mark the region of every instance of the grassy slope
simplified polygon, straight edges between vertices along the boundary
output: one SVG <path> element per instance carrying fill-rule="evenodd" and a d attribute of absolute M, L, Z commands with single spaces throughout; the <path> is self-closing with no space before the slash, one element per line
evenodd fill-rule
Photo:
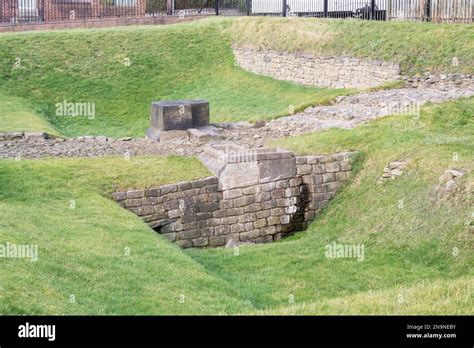
<path fill-rule="evenodd" d="M 43 131 L 52 134 L 57 134 L 57 131 L 47 122 L 34 112 L 33 108 L 26 99 L 11 96 L 0 90 L 0 131 Z"/>
<path fill-rule="evenodd" d="M 252 120 L 276 117 L 288 113 L 288 106 L 293 105 L 297 111 L 310 104 L 325 103 L 344 92 L 331 90 L 307 88 L 247 73 L 234 66 L 230 44 L 234 41 L 240 44 L 251 44 L 261 47 L 290 50 L 305 50 L 323 55 L 340 54 L 399 61 L 405 73 L 423 72 L 427 70 L 471 72 L 474 65 L 473 44 L 474 30 L 471 26 L 389 22 L 383 23 L 365 21 L 264 18 L 210 18 L 201 21 L 170 26 L 114 28 L 110 29 L 4 34 L 0 36 L 0 83 L 9 94 L 28 98 L 39 112 L 57 129 L 65 135 L 103 134 L 111 136 L 142 136 L 148 124 L 150 102 L 158 99 L 203 98 L 211 101 L 211 112 L 213 121 Z M 95 103 L 97 116 L 93 121 L 83 117 L 55 117 L 55 104 L 64 101 Z M 459 67 L 451 67 L 452 57 L 459 58 Z M 21 58 L 21 68 L 13 68 L 16 58 Z M 124 64 L 125 58 L 130 59 L 131 67 Z"/>
<path fill-rule="evenodd" d="M 472 253 L 472 232 L 466 222 L 472 221 L 472 194 L 464 193 L 461 200 L 432 200 L 433 188 L 438 182 L 438 177 L 448 168 L 461 168 L 473 171 L 474 147 L 473 130 L 474 98 L 424 109 L 420 123 L 410 117 L 390 117 L 350 130 L 331 130 L 278 142 L 274 145 L 310 154 L 356 149 L 363 151 L 362 167 L 352 183 L 345 188 L 307 231 L 281 243 L 241 248 L 239 257 L 226 250 L 189 251 L 191 255 L 213 273 L 239 288 L 241 293 L 250 300 L 255 307 L 262 310 L 277 307 L 279 313 L 291 310 L 288 305 L 289 296 L 294 295 L 297 312 L 308 313 L 357 313 L 365 304 L 375 313 L 431 313 L 438 310 L 433 306 L 440 301 L 440 292 L 434 288 L 421 297 L 416 284 L 423 282 L 425 290 L 431 289 L 430 282 L 450 283 L 461 277 L 468 277 L 456 283 L 456 288 L 443 300 L 448 303 L 437 313 L 472 313 L 474 306 L 472 295 L 474 260 Z M 359 262 L 354 259 L 329 259 L 324 256 L 325 245 L 333 242 L 365 245 L 365 261 Z M 405 174 L 396 180 L 381 185 L 376 183 L 389 161 L 408 158 L 411 162 Z M 396 307 L 399 286 L 418 293 L 417 301 Z M 381 304 L 375 306 L 370 295 L 374 290 Z M 472 177 L 467 176 L 464 183 L 472 188 Z M 315 303 L 304 309 L 297 309 L 303 303 Z M 459 162 L 452 161 L 454 151 L 459 155 Z M 399 208 L 399 201 L 403 199 L 403 207 Z M 452 248 L 456 248 L 460 251 L 455 255 Z M 468 282 L 468 290 L 461 285 Z"/>
<path fill-rule="evenodd" d="M 192 260 L 178 248 L 151 230 L 131 213 L 127 213 L 115 203 L 100 194 L 122 185 L 129 187 L 158 184 L 208 175 L 207 171 L 195 160 L 176 158 L 136 158 L 129 162 L 120 158 L 96 159 L 72 159 L 29 161 L 0 160 L 0 241 L 3 246 L 7 242 L 19 244 L 38 244 L 39 258 L 37 262 L 21 259 L 0 258 L 0 314 L 160 314 L 236 312 L 247 306 L 226 283 L 208 274 L 204 268 Z M 76 209 L 69 209 L 70 200 L 75 200 Z M 185 303 L 179 303 L 181 293 L 185 295 Z M 76 303 L 70 303 L 70 295 L 75 295 Z M 130 256 L 125 256 L 126 247 L 130 249 Z"/>
<path fill-rule="evenodd" d="M 426 315 L 442 315 L 448 313 L 453 315 L 472 314 L 472 299 L 474 295 L 474 281 L 470 278 L 460 278 L 453 280 L 429 280 L 410 286 L 397 286 L 388 290 L 363 292 L 340 298 L 325 299 L 310 303 L 304 303 L 281 307 L 259 312 L 259 314 L 272 315 L 371 315 L 375 314 L 384 315 L 416 315 L 422 313 Z"/>
<path fill-rule="evenodd" d="M 305 51 L 324 56 L 337 55 L 345 55 L 399 62 L 403 73 L 407 74 L 424 73 L 424 71 L 474 73 L 474 27 L 469 25 L 460 25 L 402 22 L 380 22 L 353 20 L 321 20 L 298 18 L 276 18 L 262 17 L 260 18 L 240 18 L 234 21 L 230 31 L 235 42 L 239 45 L 249 45 L 260 48 L 267 48 L 286 51 Z M 452 60 L 456 56 L 459 61 L 458 67 L 452 66 Z"/>
<path fill-rule="evenodd" d="M 149 124 L 149 109 L 151 101 L 166 99 L 201 98 L 210 100 L 213 121 L 250 120 L 274 117 L 288 113 L 289 104 L 297 110 L 314 103 L 327 103 L 339 94 L 348 92 L 303 87 L 248 73 L 235 66 L 228 36 L 222 30 L 230 24 L 230 19 L 219 20 L 205 20 L 180 25 L 149 27 L 133 27 L 96 30 L 83 30 L 10 34 L 0 36 L 0 82 L 11 94 L 29 98 L 50 123 L 65 135 L 103 134 L 110 136 L 142 136 Z M 84 102 L 95 103 L 96 119 L 90 120 L 85 117 L 67 117 L 55 116 L 55 104 L 65 100 L 71 102 Z M 15 58 L 21 58 L 21 68 L 14 68 Z M 123 63 L 127 57 L 130 61 L 130 67 Z"/>

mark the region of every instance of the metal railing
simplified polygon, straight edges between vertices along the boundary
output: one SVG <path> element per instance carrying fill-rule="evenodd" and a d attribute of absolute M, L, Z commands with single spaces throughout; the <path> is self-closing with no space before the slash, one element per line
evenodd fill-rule
<path fill-rule="evenodd" d="M 473 23 L 474 0 L 0 0 L 0 25 L 16 25 L 28 23 L 41 23 L 129 17 L 172 16 L 183 16 L 200 14 L 221 15 L 285 16 L 297 16 L 327 18 L 357 18 L 371 20 L 408 20 L 442 22 L 454 22 Z"/>

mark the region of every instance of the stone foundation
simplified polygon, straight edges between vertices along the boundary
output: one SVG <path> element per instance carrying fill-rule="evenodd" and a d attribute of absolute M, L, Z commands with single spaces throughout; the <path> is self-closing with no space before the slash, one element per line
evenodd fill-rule
<path fill-rule="evenodd" d="M 397 63 L 377 61 L 347 57 L 319 57 L 309 54 L 303 54 L 233 47 L 236 62 L 241 68 L 254 73 L 269 76 L 279 80 L 291 81 L 306 86 L 337 88 L 364 88 L 375 87 L 400 78 L 400 69 Z"/>
<path fill-rule="evenodd" d="M 266 149 L 256 151 L 243 149 L 233 145 L 227 147 L 219 145 L 205 152 L 201 158 L 216 176 L 152 188 L 113 193 L 112 196 L 120 205 L 136 214 L 158 232 L 184 248 L 193 247 L 215 247 L 245 242 L 258 243 L 272 242 L 292 233 L 303 230 L 330 201 L 344 182 L 349 178 L 351 171 L 351 153 L 341 153 L 328 156 L 296 156 L 290 151 Z"/>

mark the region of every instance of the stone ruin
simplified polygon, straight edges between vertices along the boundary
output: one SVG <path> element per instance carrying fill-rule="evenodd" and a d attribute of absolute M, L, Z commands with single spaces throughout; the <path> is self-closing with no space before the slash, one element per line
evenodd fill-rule
<path fill-rule="evenodd" d="M 264 148 L 248 149 L 232 143 L 217 143 L 209 146 L 199 157 L 213 174 L 211 177 L 155 187 L 113 193 L 112 197 L 123 207 L 134 213 L 156 231 L 184 248 L 195 247 L 213 247 L 237 245 L 241 243 L 260 243 L 271 242 L 304 229 L 331 200 L 344 182 L 350 177 L 352 166 L 351 153 L 340 153 L 332 155 L 308 156 L 296 156 L 291 151 Z"/>
<path fill-rule="evenodd" d="M 150 121 L 151 124 L 146 133 L 146 137 L 153 141 L 158 141 L 180 136 L 184 137 L 205 139 L 207 137 L 215 137 L 218 135 L 209 124 L 209 102 L 204 100 L 175 100 L 173 101 L 163 101 L 153 102 L 151 106 Z"/>

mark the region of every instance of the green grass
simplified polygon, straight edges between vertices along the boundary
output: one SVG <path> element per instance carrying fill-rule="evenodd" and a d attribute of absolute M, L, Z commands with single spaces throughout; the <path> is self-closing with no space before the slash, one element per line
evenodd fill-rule
<path fill-rule="evenodd" d="M 309 52 L 321 56 L 344 55 L 399 62 L 403 74 L 413 74 L 431 71 L 440 73 L 457 72 L 470 74 L 474 73 L 474 27 L 470 25 L 460 25 L 425 23 L 415 23 L 408 21 L 365 21 L 344 19 L 340 20 L 322 20 L 298 18 L 280 18 L 262 17 L 258 18 L 240 18 L 234 21 L 230 31 L 234 42 L 240 46 L 249 45 L 254 47 L 294 52 L 299 51 Z M 452 60 L 455 56 L 459 61 L 459 66 L 453 66 Z"/>
<path fill-rule="evenodd" d="M 22 98 L 10 96 L 0 90 L 0 131 L 6 132 L 11 131 L 42 131 L 51 134 L 57 134 L 57 131 L 52 126 L 33 110 L 33 108 L 27 100 Z"/>
<path fill-rule="evenodd" d="M 325 299 L 309 303 L 296 304 L 259 312 L 259 314 L 272 315 L 395 315 L 416 315 L 422 313 L 426 315 L 444 315 L 448 313 L 455 315 L 472 315 L 472 307 L 467 307 L 466 304 L 472 304 L 472 299 L 474 295 L 474 281 L 470 278 L 459 278 L 454 280 L 428 280 L 412 286 L 399 286 L 386 290 L 365 292 L 339 298 Z"/>
<path fill-rule="evenodd" d="M 0 258 L 0 314 L 162 314 L 235 312 L 247 307 L 232 287 L 211 275 L 179 249 L 150 229 L 132 214 L 126 212 L 114 202 L 101 195 L 123 185 L 127 187 L 157 185 L 177 180 L 184 180 L 209 175 L 196 159 L 170 158 L 135 158 L 130 161 L 118 158 L 18 161 L 0 160 L 0 243 L 38 244 L 38 260 Z M 75 201 L 75 209 L 70 208 L 71 199 Z M 179 302 L 181 294 L 185 296 L 184 303 Z"/>
<path fill-rule="evenodd" d="M 312 104 L 327 103 L 338 95 L 348 93 L 348 91 L 309 88 L 248 73 L 235 66 L 231 46 L 230 36 L 223 31 L 232 23 L 230 19 L 218 20 L 207 20 L 171 26 L 141 27 L 10 34 L 0 36 L 0 83 L 12 95 L 28 98 L 42 116 L 64 135 L 71 136 L 90 134 L 118 137 L 127 136 L 142 137 L 148 127 L 150 102 L 158 100 L 203 98 L 210 101 L 212 121 L 232 121 L 265 119 L 287 114 L 290 104 L 298 111 Z M 56 103 L 67 102 L 86 102 L 95 104 L 96 117 L 92 121 L 85 117 L 56 116 Z M 123 64 L 127 58 L 131 65 Z M 21 64 L 15 67 L 15 61 Z"/>
<path fill-rule="evenodd" d="M 209 175 L 196 159 L 144 157 L 127 161 L 121 158 L 0 161 L 0 243 L 38 244 L 39 260 L 35 263 L 25 260 L 0 258 L 0 313 L 6 314 L 304 314 L 470 314 L 474 309 L 472 289 L 474 283 L 472 245 L 472 197 L 465 193 L 448 200 L 434 199 L 433 190 L 445 168 L 461 168 L 472 173 L 474 141 L 472 137 L 474 98 L 424 108 L 419 121 L 409 117 L 388 117 L 347 131 L 335 129 L 280 141 L 274 144 L 312 154 L 354 149 L 362 151 L 356 162 L 356 174 L 308 230 L 278 243 L 240 247 L 238 255 L 231 249 L 181 250 L 151 230 L 137 217 L 121 208 L 106 196 L 116 189 L 144 187 Z M 364 261 L 325 258 L 325 245 L 333 242 L 365 245 Z M 410 163 L 403 176 L 380 185 L 377 181 L 386 163 L 401 158 L 409 159 Z M 463 178 L 464 185 L 472 188 L 472 178 L 469 174 Z M 130 248 L 131 257 L 124 256 L 125 248 Z M 185 294 L 185 304 L 178 302 L 181 294 Z M 75 209 L 68 208 L 71 200 L 75 200 Z M 76 304 L 70 303 L 70 295 L 75 295 Z M 453 153 L 458 154 L 458 161 L 453 161 Z"/>

